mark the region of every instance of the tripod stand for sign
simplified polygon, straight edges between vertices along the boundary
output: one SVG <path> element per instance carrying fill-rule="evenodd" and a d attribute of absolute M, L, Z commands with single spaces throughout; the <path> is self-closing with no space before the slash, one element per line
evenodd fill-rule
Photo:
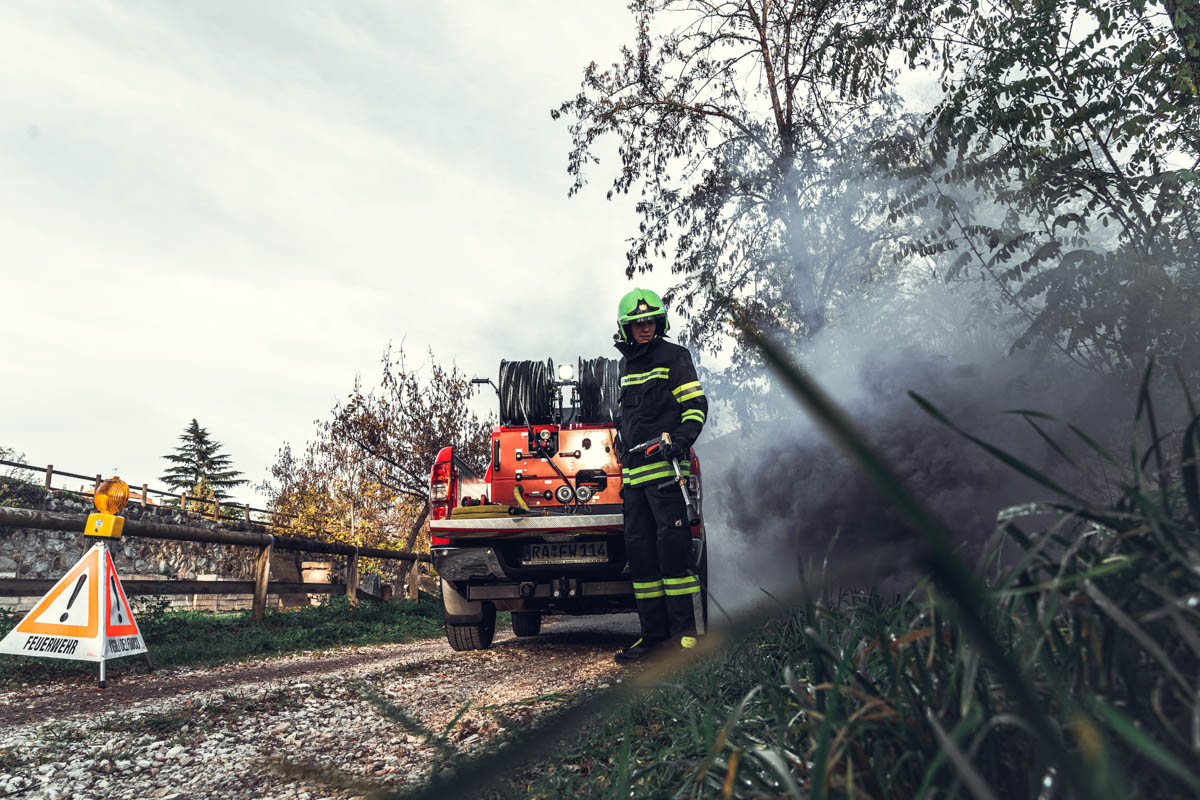
<path fill-rule="evenodd" d="M 121 537 L 124 518 L 116 515 L 128 500 L 128 486 L 117 477 L 98 486 L 94 498 L 98 513 L 90 514 L 84 534 L 96 542 L 0 642 L 0 653 L 28 656 L 99 662 L 99 688 L 106 687 L 106 661 L 124 656 L 144 654 L 150 666 L 147 649 L 120 582 L 106 542 Z"/>

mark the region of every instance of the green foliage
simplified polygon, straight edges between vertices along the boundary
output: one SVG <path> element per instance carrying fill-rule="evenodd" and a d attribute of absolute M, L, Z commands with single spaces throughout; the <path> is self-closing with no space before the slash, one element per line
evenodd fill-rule
<path fill-rule="evenodd" d="M 666 266 L 682 280 L 663 299 L 690 317 L 684 334 L 701 349 L 715 349 L 729 312 L 726 298 L 738 298 L 759 324 L 805 339 L 823 328 L 837 303 L 892 275 L 896 233 L 885 228 L 882 211 L 894 187 L 875 179 L 870 167 L 879 145 L 907 124 L 899 115 L 897 98 L 888 91 L 888 42 L 877 34 L 908 18 L 895 4 L 847 0 L 764 4 L 742 0 L 715 4 L 690 0 L 641 0 L 630 5 L 637 25 L 636 39 L 607 70 L 593 62 L 584 71 L 581 93 L 552 111 L 552 117 L 569 119 L 573 145 L 567 164 L 575 193 L 583 187 L 599 141 L 616 139 L 619 159 L 608 196 L 638 191 L 639 227 L 627 251 L 628 276 Z M 755 357 L 751 349 L 735 348 L 731 354 L 737 365 Z"/>
<path fill-rule="evenodd" d="M 618 144 L 610 195 L 637 191 L 640 222 L 626 255 L 628 275 L 668 266 L 679 281 L 663 298 L 687 319 L 684 336 L 703 349 L 719 348 L 732 304 L 764 331 L 802 344 L 838 316 L 849 300 L 915 283 L 932 274 L 947 280 L 981 277 L 989 287 L 979 308 L 1011 322 L 1013 347 L 1053 346 L 1087 368 L 1136 376 L 1148 356 L 1178 359 L 1190 370 L 1200 361 L 1200 180 L 1200 4 L 1195 0 L 1073 0 L 1063 3 L 932 0 L 773 3 L 642 0 L 631 4 L 637 31 L 616 64 L 585 68 L 581 92 L 551 112 L 570 121 L 572 192 L 580 191 L 605 139 Z M 904 115 L 894 95 L 902 64 L 939 75 L 941 93 L 928 113 Z M 734 347 L 730 383 L 741 387 L 760 373 L 755 349 Z"/>
<path fill-rule="evenodd" d="M 352 606 L 344 596 L 334 596 L 317 606 L 269 610 L 262 624 L 251 621 L 248 611 L 231 614 L 215 614 L 197 611 L 167 610 L 164 603 L 149 603 L 136 617 L 154 663 L 158 666 L 200 665 L 231 662 L 258 657 L 355 645 L 401 642 L 443 635 L 440 607 L 435 600 L 370 603 Z M 5 656 L 0 657 L 0 686 L 56 680 L 65 677 L 94 678 L 97 666 L 89 663 Z M 129 657 L 109 662 L 110 674 L 140 669 L 141 657 Z M 1 619 L 7 632 L 19 619 L 10 611 L 0 610 L 9 619 Z"/>
<path fill-rule="evenodd" d="M 41 486 L 17 477 L 0 475 L 0 506 L 25 508 L 36 507 L 45 501 L 46 493 Z"/>
<path fill-rule="evenodd" d="M 350 395 L 334 409 L 332 419 L 317 424 L 317 436 L 300 456 L 285 444 L 271 470 L 272 480 L 261 487 L 269 496 L 272 510 L 296 516 L 286 523 L 299 534 L 325 537 L 361 545 L 381 545 L 402 531 L 407 535 L 400 549 L 411 551 L 416 546 L 428 514 L 429 472 L 440 448 L 453 445 L 457 457 L 482 471 L 489 457 L 491 419 L 481 420 L 469 407 L 471 388 L 468 377 L 452 365 L 448 368 L 436 362 L 431 351 L 427 365 L 412 366 L 402 350 L 394 354 L 389 345 L 381 360 L 380 387 L 367 391 L 357 379 Z"/>
<path fill-rule="evenodd" d="M 208 431 L 193 418 L 179 439 L 181 443 L 174 452 L 162 457 L 172 464 L 160 479 L 171 489 L 185 491 L 195 497 L 225 499 L 229 496 L 226 490 L 247 483 L 239 477 L 242 473 L 232 468 L 232 459 L 221 452 L 221 443 L 212 439 Z"/>
<path fill-rule="evenodd" d="M 897 171 L 914 179 L 913 192 L 892 202 L 893 220 L 929 205 L 941 215 L 940 226 L 909 244 L 908 253 L 948 244 L 958 257 L 948 265 L 947 278 L 974 271 L 992 280 L 1025 323 L 1015 346 L 1048 341 L 1082 364 L 1107 371 L 1140 371 L 1146 356 L 1176 357 L 1189 366 L 1200 353 L 1200 289 L 1196 170 L 1200 153 L 1200 108 L 1196 88 L 1200 62 L 1186 55 L 1183 38 L 1160 7 L 1135 0 L 1078 0 L 1068 3 L 1008 3 L 974 5 L 965 14 L 960 3 L 943 4 L 936 19 L 956 32 L 949 39 L 933 32 L 912 51 L 941 56 L 944 96 L 925 124 L 931 149 Z"/>
<path fill-rule="evenodd" d="M 0 465 L 0 506 L 17 507 L 34 507 L 45 500 L 43 489 L 29 480 L 34 475 L 32 471 L 15 467 Z M 26 456 L 14 449 L 0 446 L 0 460 L 26 464 Z"/>

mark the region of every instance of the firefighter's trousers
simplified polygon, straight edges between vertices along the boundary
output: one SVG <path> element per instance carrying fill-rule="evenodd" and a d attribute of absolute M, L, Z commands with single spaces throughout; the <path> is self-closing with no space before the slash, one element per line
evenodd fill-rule
<path fill-rule="evenodd" d="M 678 486 L 674 484 L 661 488 L 652 483 L 639 486 L 624 486 L 624 537 L 643 637 L 648 642 L 696 634 L 700 610 L 700 582 L 693 569 L 694 563 L 691 534 L 685 505 Z"/>

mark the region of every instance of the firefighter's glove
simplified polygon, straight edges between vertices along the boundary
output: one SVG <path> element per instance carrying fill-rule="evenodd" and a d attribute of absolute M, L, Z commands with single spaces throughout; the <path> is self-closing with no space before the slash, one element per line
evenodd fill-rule
<path fill-rule="evenodd" d="M 661 449 L 662 454 L 662 458 L 668 461 L 678 460 L 682 461 L 687 459 L 690 448 L 690 446 L 681 442 L 673 442 L 670 444 L 664 444 Z"/>

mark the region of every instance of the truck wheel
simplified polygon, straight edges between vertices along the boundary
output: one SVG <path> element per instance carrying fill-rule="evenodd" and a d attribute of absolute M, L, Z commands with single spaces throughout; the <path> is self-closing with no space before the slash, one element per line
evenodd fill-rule
<path fill-rule="evenodd" d="M 483 618 L 479 623 L 471 624 L 445 624 L 447 639 L 452 649 L 456 651 L 479 650 L 489 648 L 493 639 L 495 628 L 496 610 L 493 604 L 484 601 L 482 605 Z"/>
<path fill-rule="evenodd" d="M 538 635 L 540 631 L 542 619 L 542 614 L 535 612 L 514 612 L 511 613 L 511 618 L 513 633 L 518 637 L 530 637 Z"/>

